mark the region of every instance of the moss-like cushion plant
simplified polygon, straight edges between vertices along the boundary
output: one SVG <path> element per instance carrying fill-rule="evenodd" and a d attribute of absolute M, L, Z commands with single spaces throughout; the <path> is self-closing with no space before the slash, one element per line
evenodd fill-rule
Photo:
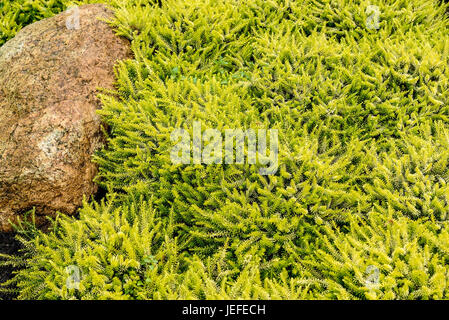
<path fill-rule="evenodd" d="M 71 4 L 106 2 L 115 10 L 115 19 L 110 23 L 118 35 L 130 38 L 134 59 L 116 62 L 117 90 L 103 93 L 100 114 L 109 127 L 107 146 L 93 157 L 101 169 L 96 180 L 107 194 L 99 203 L 87 198 L 77 218 L 60 216 L 47 234 L 24 224 L 18 230 L 24 246 L 22 258 L 4 256 L 4 262 L 21 266 L 4 290 L 16 290 L 19 298 L 38 299 L 448 299 L 449 281 L 449 170 L 449 27 L 448 6 L 436 0 L 387 1 L 273 0 L 179 0 L 81 1 L 23 0 L 12 2 L 0 0 L 0 44 L 13 36 L 24 25 L 59 12 Z M 192 125 L 198 120 L 204 129 L 277 129 L 279 134 L 279 168 L 274 175 L 260 175 L 258 164 L 174 164 L 170 157 L 172 131 L 180 127 L 192 133 Z M 69 266 L 80 268 L 79 285 L 74 287 L 67 282 Z"/>

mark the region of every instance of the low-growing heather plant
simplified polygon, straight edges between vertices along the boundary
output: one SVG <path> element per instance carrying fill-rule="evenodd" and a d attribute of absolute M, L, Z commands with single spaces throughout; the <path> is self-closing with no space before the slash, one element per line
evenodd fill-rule
<path fill-rule="evenodd" d="M 323 288 L 320 292 L 331 299 L 447 299 L 449 294 L 449 284 L 447 280 L 449 275 L 448 256 L 449 235 L 447 226 L 441 226 L 430 221 L 418 220 L 413 221 L 406 217 L 394 218 L 393 209 L 389 209 L 387 213 L 372 212 L 365 220 L 355 216 L 350 217 L 350 225 L 343 230 L 337 227 L 328 225 L 320 236 L 320 240 L 313 254 L 304 259 L 299 258 L 301 263 L 305 265 L 312 275 Z"/>
<path fill-rule="evenodd" d="M 107 147 L 93 157 L 101 169 L 96 181 L 108 192 L 102 202 L 85 202 L 78 219 L 61 217 L 48 234 L 37 231 L 23 239 L 25 258 L 6 257 L 6 262 L 23 265 L 13 280 L 20 298 L 63 299 L 447 299 L 447 227 L 449 199 L 448 179 L 449 49 L 447 5 L 436 1 L 320 1 L 208 0 L 124 1 L 107 1 L 115 10 L 115 19 L 110 22 L 120 36 L 130 38 L 134 58 L 116 63 L 116 91 L 101 94 L 103 106 L 99 113 L 110 128 Z M 170 134 L 179 127 L 190 132 L 194 121 L 214 129 L 277 129 L 279 133 L 279 169 L 274 175 L 261 175 L 256 164 L 172 164 Z M 8 18 L 0 31 L 0 39 L 9 40 L 23 25 L 59 12 L 69 5 L 68 1 L 19 1 L 13 7 L 0 0 L 0 14 Z M 67 280 L 70 265 L 80 270 L 80 281 L 74 289 Z M 368 7 L 375 5 L 379 14 L 374 29 Z M 16 12 L 26 12 L 27 20 Z"/>

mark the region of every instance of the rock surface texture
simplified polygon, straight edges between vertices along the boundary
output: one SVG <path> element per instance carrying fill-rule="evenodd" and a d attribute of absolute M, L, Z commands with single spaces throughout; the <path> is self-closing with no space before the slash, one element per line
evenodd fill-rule
<path fill-rule="evenodd" d="M 117 60 L 129 58 L 131 54 L 128 41 L 117 36 L 108 24 L 99 19 L 110 19 L 113 14 L 103 5 L 94 4 L 82 6 L 27 26 L 17 33 L 16 37 L 0 47 L 0 231 L 11 231 L 9 220 L 16 221 L 18 216 L 35 207 L 38 225 L 46 221 L 43 216 L 55 216 L 57 211 L 73 215 L 82 203 L 83 195 L 92 196 L 98 189 L 92 181 L 97 172 L 97 166 L 91 162 L 92 154 L 104 144 L 100 119 L 95 110 L 101 106 L 97 96 L 99 87 L 112 89 L 115 80 L 113 68 Z"/>

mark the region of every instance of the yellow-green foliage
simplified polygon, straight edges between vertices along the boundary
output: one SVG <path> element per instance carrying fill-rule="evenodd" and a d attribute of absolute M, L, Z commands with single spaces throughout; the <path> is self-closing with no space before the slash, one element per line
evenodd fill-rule
<path fill-rule="evenodd" d="M 446 298 L 447 260 L 448 187 L 449 49 L 447 5 L 427 0 L 370 2 L 366 1 L 211 0 L 123 1 L 108 1 L 115 9 L 116 19 L 110 23 L 120 35 L 130 39 L 135 58 L 116 64 L 117 90 L 103 94 L 100 114 L 110 128 L 107 147 L 94 156 L 101 169 L 96 181 L 108 192 L 103 203 L 85 203 L 78 220 L 62 217 L 52 234 L 36 233 L 26 244 L 25 266 L 14 279 L 21 298 L 127 298 L 131 299 L 206 298 L 325 298 Z M 180 127 L 192 132 L 193 121 L 201 121 L 202 127 L 223 130 L 230 128 L 279 129 L 279 169 L 275 175 L 260 176 L 257 165 L 174 165 L 170 159 L 170 132 Z M 69 264 L 81 267 L 83 276 L 79 290 L 67 290 L 65 269 Z M 379 287 L 368 288 L 363 278 L 369 265 L 380 269 Z M 379 6 L 379 30 L 367 28 L 367 5 Z"/>
<path fill-rule="evenodd" d="M 413 221 L 406 217 L 395 218 L 391 208 L 387 214 L 372 213 L 365 219 L 351 217 L 350 226 L 343 228 L 339 228 L 332 225 L 326 227 L 313 254 L 301 261 L 316 279 L 324 279 L 324 281 L 316 281 L 324 287 L 322 292 L 327 298 L 348 299 L 449 299 L 449 229 L 428 221 L 417 220 Z M 369 283 L 369 275 L 378 272 L 378 282 Z"/>
<path fill-rule="evenodd" d="M 175 227 L 173 215 L 163 220 L 154 209 L 152 202 L 140 201 L 134 204 L 117 207 L 103 203 L 90 206 L 86 203 L 77 220 L 63 217 L 58 221 L 55 229 L 51 233 L 34 235 L 31 241 L 24 237 L 19 237 L 27 249 L 25 258 L 10 258 L 9 263 L 13 265 L 27 264 L 10 283 L 17 284 L 20 299 L 222 299 L 296 299 L 310 297 L 309 289 L 314 286 L 298 279 L 289 279 L 285 272 L 277 279 L 261 279 L 259 261 L 247 255 L 244 267 L 240 269 L 232 268 L 227 261 L 229 257 L 227 245 L 210 258 L 201 260 L 196 256 L 189 255 L 183 250 L 174 234 Z M 81 280 L 78 289 L 68 286 L 69 266 L 76 266 L 80 271 Z M 29 229 L 20 229 L 29 235 Z"/>

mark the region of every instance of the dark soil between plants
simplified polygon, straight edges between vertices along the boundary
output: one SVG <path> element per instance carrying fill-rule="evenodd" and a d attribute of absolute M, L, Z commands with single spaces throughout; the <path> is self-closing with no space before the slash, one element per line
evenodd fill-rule
<path fill-rule="evenodd" d="M 15 238 L 15 233 L 0 233 L 0 253 L 7 254 L 17 254 L 21 246 L 19 242 Z M 3 283 L 8 280 L 12 278 L 14 269 L 11 267 L 4 267 L 0 266 L 0 283 Z M 15 294 L 8 293 L 4 293 L 0 292 L 0 300 L 11 300 L 15 298 Z"/>

